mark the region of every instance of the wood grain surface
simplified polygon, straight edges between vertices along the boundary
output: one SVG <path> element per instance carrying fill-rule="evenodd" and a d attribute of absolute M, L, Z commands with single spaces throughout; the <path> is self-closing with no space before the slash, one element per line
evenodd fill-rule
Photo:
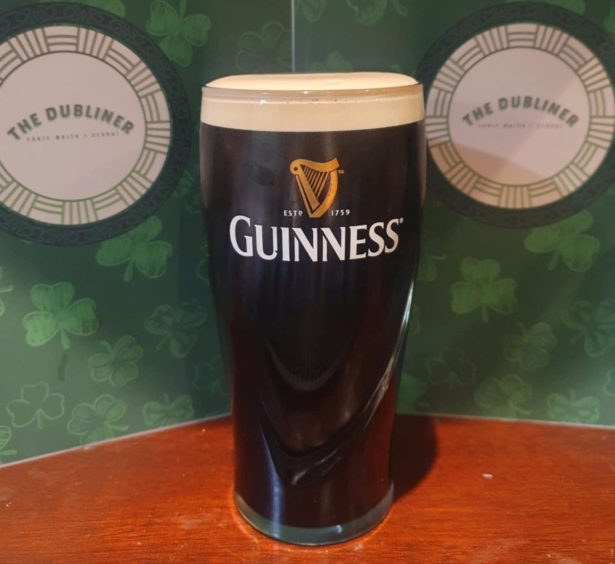
<path fill-rule="evenodd" d="M 0 559 L 1 563 L 140 562 L 343 562 L 482 563 L 502 562 L 615 563 L 615 431 L 524 423 L 397 416 L 394 457 L 397 499 L 388 517 L 378 528 L 355 541 L 324 548 L 299 548 L 266 539 L 241 520 L 232 508 L 232 446 L 229 420 L 195 424 L 85 448 L 0 469 Z"/>

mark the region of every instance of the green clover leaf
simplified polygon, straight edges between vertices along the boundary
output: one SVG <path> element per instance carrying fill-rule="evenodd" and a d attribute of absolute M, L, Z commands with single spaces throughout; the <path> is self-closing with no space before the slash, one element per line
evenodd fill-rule
<path fill-rule="evenodd" d="M 507 278 L 499 279 L 500 269 L 499 263 L 492 259 L 482 260 L 471 258 L 464 258 L 461 263 L 461 273 L 464 280 L 456 282 L 451 286 L 451 308 L 454 313 L 461 315 L 468 314 L 479 308 L 483 322 L 488 322 L 489 316 L 489 310 L 505 315 L 513 313 L 519 306 L 515 295 L 517 284 L 513 279 Z"/>
<path fill-rule="evenodd" d="M 12 425 L 17 428 L 25 427 L 36 421 L 37 429 L 42 430 L 45 425 L 45 421 L 53 421 L 62 417 L 65 411 L 64 406 L 65 397 L 59 393 L 51 393 L 48 383 L 40 382 L 34 385 L 26 385 L 21 388 L 20 397 L 9 402 L 6 409 L 11 417 Z"/>
<path fill-rule="evenodd" d="M 572 345 L 582 339 L 585 352 L 591 358 L 602 356 L 607 350 L 615 345 L 615 300 L 608 300 L 600 303 L 595 307 L 587 301 L 576 301 L 563 316 L 563 320 L 566 326 L 575 331 L 575 335 L 571 340 Z"/>
<path fill-rule="evenodd" d="M 132 336 L 127 335 L 122 337 L 112 347 L 106 340 L 101 343 L 105 349 L 105 352 L 93 354 L 88 361 L 92 379 L 98 383 L 108 382 L 114 387 L 121 387 L 138 378 L 139 372 L 138 361 L 143 357 L 143 349 Z"/>
<path fill-rule="evenodd" d="M 197 263 L 196 274 L 197 278 L 205 282 L 209 285 L 209 254 L 208 245 L 206 241 L 204 241 L 201 247 L 201 255 L 203 258 Z"/>
<path fill-rule="evenodd" d="M 437 267 L 437 262 L 445 260 L 448 256 L 441 254 L 430 254 L 423 250 L 420 255 L 417 276 L 417 280 L 427 282 L 434 281 L 437 277 L 438 270 Z"/>
<path fill-rule="evenodd" d="M 169 305 L 159 305 L 145 321 L 145 328 L 150 334 L 162 337 L 157 346 L 158 350 L 168 349 L 172 356 L 179 358 L 185 358 L 198 340 L 198 328 L 204 324 L 206 319 L 206 309 L 196 302 L 186 302 L 175 308 Z"/>
<path fill-rule="evenodd" d="M 533 371 L 547 366 L 549 362 L 549 351 L 556 347 L 557 340 L 552 330 L 550 325 L 544 322 L 540 322 L 527 329 L 521 324 L 519 324 L 520 334 L 508 335 L 504 336 L 504 355 L 507 361 L 518 365 L 521 370 L 528 371 Z"/>
<path fill-rule="evenodd" d="M 201 210 L 201 201 L 199 183 L 199 176 L 198 165 L 191 170 L 187 169 L 184 172 L 173 197 L 184 200 L 184 207 L 189 214 L 198 214 Z"/>
<path fill-rule="evenodd" d="M 5 287 L 0 286 L 0 294 L 2 294 L 9 293 L 13 291 L 13 286 L 3 286 Z M 5 306 L 4 302 L 1 298 L 0 301 L 0 317 L 4 314 L 5 310 Z M 2 278 L 4 273 L 2 267 L 0 267 L 0 281 Z"/>
<path fill-rule="evenodd" d="M 37 284 L 31 289 L 31 300 L 37 310 L 26 315 L 23 320 L 23 325 L 26 330 L 26 343 L 33 347 L 41 346 L 49 342 L 59 333 L 63 349 L 68 349 L 70 345 L 69 335 L 78 336 L 89 336 L 95 333 L 99 327 L 99 323 L 95 313 L 96 305 L 92 299 L 82 298 L 73 302 L 74 294 L 74 286 L 67 282 L 60 282 L 53 285 Z"/>
<path fill-rule="evenodd" d="M 355 17 L 359 23 L 366 26 L 373 25 L 381 19 L 387 9 L 388 0 L 346 0 L 348 7 L 350 7 L 353 12 Z"/>
<path fill-rule="evenodd" d="M 155 37 L 162 38 L 159 44 L 161 48 L 169 58 L 182 67 L 188 67 L 193 61 L 193 47 L 200 47 L 206 44 L 208 37 L 208 33 L 211 28 L 211 20 L 206 14 L 195 14 L 186 16 L 187 6 L 187 0 L 179 0 L 179 13 L 167 0 L 154 0 L 150 6 L 150 17 L 146 23 L 146 30 Z"/>
<path fill-rule="evenodd" d="M 589 211 L 584 210 L 577 214 L 557 223 L 532 230 L 525 240 L 525 248 L 533 253 L 549 253 L 551 256 L 547 266 L 548 270 L 554 270 L 561 257 L 563 263 L 571 270 L 575 272 L 585 272 L 589 270 L 600 247 L 600 242 L 594 237 L 584 233 L 593 225 L 593 218 Z"/>
<path fill-rule="evenodd" d="M 96 255 L 96 260 L 101 266 L 112 267 L 126 264 L 123 279 L 125 283 L 132 280 L 135 267 L 145 277 L 151 279 L 159 278 L 164 275 L 167 269 L 167 262 L 173 251 L 172 245 L 165 241 L 156 240 L 162 229 L 162 223 L 157 217 L 152 216 L 143 223 L 130 231 L 108 241 L 104 241 Z"/>
<path fill-rule="evenodd" d="M 318 21 L 321 17 L 323 12 L 327 5 L 327 0 L 297 0 L 297 6 L 301 11 L 306 20 L 312 23 Z"/>
<path fill-rule="evenodd" d="M 332 51 L 327 56 L 325 62 L 313 62 L 310 69 L 313 72 L 347 72 L 353 70 L 353 65 L 338 51 Z"/>
<path fill-rule="evenodd" d="M 368 26 L 377 23 L 383 16 L 390 1 L 391 6 L 396 10 L 398 14 L 405 17 L 408 13 L 408 9 L 402 4 L 400 0 L 346 0 L 347 5 L 353 12 L 356 19 L 361 25 Z"/>
<path fill-rule="evenodd" d="M 92 404 L 83 402 L 77 405 L 72 411 L 72 416 L 68 423 L 67 428 L 69 434 L 80 437 L 80 445 L 115 437 L 117 433 L 124 433 L 130 427 L 126 424 L 121 424 L 120 420 L 125 416 L 127 409 L 126 403 L 108 394 L 104 394 L 96 398 Z"/>
<path fill-rule="evenodd" d="M 474 396 L 475 401 L 483 410 L 485 414 L 493 417 L 514 418 L 520 415 L 529 416 L 531 412 L 522 405 L 527 403 L 532 394 L 532 387 L 515 374 L 508 374 L 499 379 L 494 377 L 488 378 L 482 381 Z"/>
<path fill-rule="evenodd" d="M 168 394 L 163 394 L 163 398 L 162 402 L 151 401 L 146 403 L 143 408 L 143 413 L 146 426 L 151 428 L 167 426 L 188 420 L 192 417 L 194 412 L 191 398 L 187 395 L 181 395 L 171 402 Z"/>
<path fill-rule="evenodd" d="M 5 449 L 12 437 L 12 432 L 10 428 L 6 426 L 0 426 L 0 465 L 4 462 L 3 458 L 8 457 L 12 457 L 17 455 L 17 450 L 13 449 Z"/>
<path fill-rule="evenodd" d="M 437 278 L 438 270 L 437 262 L 446 260 L 447 255 L 442 252 L 442 243 L 437 233 L 430 230 L 425 229 L 421 236 L 421 252 L 419 258 L 419 262 L 417 274 L 417 280 L 427 282 L 433 281 Z M 396 69 L 395 72 L 402 72 L 402 69 Z"/>
<path fill-rule="evenodd" d="M 282 70 L 290 70 L 290 33 L 280 22 L 267 22 L 259 32 L 250 31 L 245 33 L 240 37 L 235 62 L 238 69 L 243 72 L 248 73 L 278 72 Z"/>
<path fill-rule="evenodd" d="M 577 399 L 575 392 L 571 390 L 568 397 L 560 394 L 550 394 L 547 399 L 548 413 L 550 419 L 558 421 L 574 423 L 596 423 L 600 417 L 600 402 L 596 397 L 588 396 Z"/>
<path fill-rule="evenodd" d="M 212 361 L 197 364 L 194 368 L 194 377 L 192 383 L 193 388 L 200 392 L 204 392 L 208 398 L 219 397 L 225 398 L 230 395 L 229 386 L 229 382 L 224 373 L 221 366 L 221 361 L 219 357 L 215 357 Z"/>
<path fill-rule="evenodd" d="M 466 359 L 464 350 L 458 349 L 445 349 L 441 351 L 439 355 L 434 358 L 428 360 L 426 364 L 430 382 L 434 385 L 446 385 L 452 390 L 461 387 L 470 385 L 474 383 L 477 376 L 476 365 L 472 362 Z"/>
<path fill-rule="evenodd" d="M 5 448 L 8 443 L 9 443 L 12 436 L 12 432 L 10 428 L 6 426 L 0 426 L 0 451 Z"/>
<path fill-rule="evenodd" d="M 412 412 L 429 407 L 426 403 L 420 400 L 425 396 L 429 386 L 427 382 L 423 379 L 416 378 L 407 373 L 403 373 L 401 379 L 398 392 L 397 403 L 397 410 L 404 412 Z"/>
<path fill-rule="evenodd" d="M 125 17 L 126 13 L 126 9 L 125 6 L 121 0 L 73 0 L 79 3 L 88 6 L 100 9 L 105 10 L 119 17 Z M 64 1 L 62 0 L 41 0 L 42 3 Z"/>
<path fill-rule="evenodd" d="M 181 19 L 176 9 L 168 2 L 164 0 L 154 0 L 150 5 L 150 17 L 146 24 L 146 28 L 149 33 L 156 37 L 163 37 L 174 34 L 180 31 L 181 25 Z M 187 6 L 183 1 L 184 11 Z"/>
<path fill-rule="evenodd" d="M 408 10 L 406 6 L 402 4 L 403 3 L 399 0 L 390 0 L 391 5 L 399 15 L 404 17 L 408 15 Z"/>
<path fill-rule="evenodd" d="M 615 368 L 612 368 L 607 372 L 605 382 L 602 387 L 603 392 L 608 396 L 615 397 Z"/>
<path fill-rule="evenodd" d="M 193 378 L 192 382 L 193 392 L 192 396 L 199 411 L 209 415 L 226 413 L 229 407 L 229 402 L 231 394 L 230 387 L 230 380 L 221 365 L 220 357 L 216 356 L 211 360 L 207 362 L 201 362 L 193 367 Z"/>

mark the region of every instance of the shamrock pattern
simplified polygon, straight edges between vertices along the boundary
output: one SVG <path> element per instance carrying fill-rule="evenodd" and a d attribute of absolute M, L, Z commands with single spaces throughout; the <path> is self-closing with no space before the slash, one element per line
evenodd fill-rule
<path fill-rule="evenodd" d="M 150 6 L 150 16 L 146 24 L 147 31 L 153 36 L 161 39 L 159 45 L 168 57 L 181 67 L 189 67 L 193 60 L 193 48 L 205 46 L 212 23 L 210 19 L 206 14 L 198 14 L 186 15 L 188 4 L 188 0 L 179 0 L 179 11 L 168 0 L 153 0 Z"/>
<path fill-rule="evenodd" d="M 377 23 L 383 16 L 389 4 L 400 16 L 407 16 L 408 10 L 401 0 L 346 0 L 347 5 L 352 11 L 356 19 L 361 25 L 368 26 Z"/>
<path fill-rule="evenodd" d="M 586 355 L 593 358 L 604 355 L 606 351 L 615 345 L 615 300 L 601 301 L 596 307 L 586 301 L 575 302 L 562 318 L 566 326 L 576 332 L 570 340 L 571 345 L 581 341 Z"/>
<path fill-rule="evenodd" d="M 4 294 L 9 293 L 13 291 L 13 286 L 0 286 L 0 294 Z M 0 317 L 4 314 L 5 310 L 5 306 L 4 302 L 1 298 L 0 301 Z M 4 272 L 2 267 L 0 267 L 0 280 L 2 280 Z"/>
<path fill-rule="evenodd" d="M 408 9 L 401 0 L 346 0 L 346 5 L 351 11 L 356 21 L 363 26 L 370 26 L 381 20 L 385 13 L 389 4 L 397 14 L 404 17 L 408 15 Z M 313 23 L 319 21 L 327 5 L 327 0 L 296 0 L 296 5 L 298 10 L 308 22 Z"/>
<path fill-rule="evenodd" d="M 145 330 L 153 335 L 163 337 L 158 341 L 157 350 L 167 350 L 176 358 L 185 358 L 196 343 L 198 338 L 198 329 L 206 322 L 206 309 L 196 302 L 187 302 L 176 308 L 169 305 L 162 305 L 156 308 L 152 314 L 145 321 Z"/>
<path fill-rule="evenodd" d="M 143 349 L 137 342 L 133 336 L 128 335 L 121 337 L 112 347 L 106 340 L 101 343 L 106 352 L 97 353 L 90 357 L 88 362 L 92 379 L 99 383 L 108 382 L 114 387 L 121 387 L 138 378 L 139 374 L 139 368 L 138 363 L 143 355 Z"/>
<path fill-rule="evenodd" d="M 324 62 L 313 62 L 310 69 L 313 72 L 348 72 L 353 70 L 353 65 L 338 51 L 332 51 L 327 56 Z"/>
<path fill-rule="evenodd" d="M 438 356 L 427 361 L 427 371 L 430 381 L 434 385 L 443 385 L 452 390 L 459 387 L 468 386 L 475 382 L 477 375 L 477 369 L 474 363 L 466 359 L 465 352 L 461 349 L 446 349 L 441 351 Z"/>
<path fill-rule="evenodd" d="M 550 256 L 547 267 L 550 271 L 555 269 L 560 259 L 569 269 L 575 272 L 586 272 L 591 266 L 594 258 L 600 247 L 600 242 L 594 236 L 584 233 L 593 225 L 593 218 L 590 212 L 585 210 L 560 222 L 550 225 L 533 229 L 525 240 L 525 247 L 532 253 L 544 253 Z"/>
<path fill-rule="evenodd" d="M 245 33 L 240 37 L 235 62 L 238 70 L 245 73 L 261 73 L 287 71 L 291 69 L 290 56 L 291 49 L 290 42 L 290 32 L 285 26 L 278 22 L 273 21 L 265 24 L 260 32 L 250 31 Z"/>
<path fill-rule="evenodd" d="M 312 23 L 317 22 L 321 17 L 327 5 L 327 0 L 296 0 L 296 6 L 306 20 Z"/>
<path fill-rule="evenodd" d="M 519 333 L 504 336 L 504 355 L 507 361 L 517 365 L 520 370 L 525 371 L 534 371 L 546 367 L 549 363 L 549 357 L 550 351 L 554 349 L 557 343 L 557 340 L 552 330 L 550 325 L 544 322 L 540 322 L 527 329 L 521 324 L 519 324 Z"/>
<path fill-rule="evenodd" d="M 201 210 L 201 205 L 199 181 L 199 175 L 198 164 L 185 170 L 174 194 L 174 197 L 184 201 L 184 208 L 188 214 L 198 214 Z"/>
<path fill-rule="evenodd" d="M 121 422 L 127 412 L 127 406 L 125 402 L 109 394 L 103 394 L 96 398 L 92 404 L 84 402 L 79 404 L 72 410 L 72 415 L 67 426 L 68 433 L 79 438 L 80 444 L 85 444 L 105 439 L 109 439 L 127 431 L 130 426 Z"/>
<path fill-rule="evenodd" d="M 438 262 L 446 260 L 447 256 L 436 251 L 434 252 L 430 252 L 430 245 L 427 241 L 423 246 L 419 259 L 419 263 L 417 275 L 417 280 L 423 282 L 431 282 L 437 279 L 438 272 Z"/>
<path fill-rule="evenodd" d="M 159 278 L 164 275 L 167 269 L 167 262 L 174 249 L 170 243 L 156 239 L 162 230 L 162 223 L 157 217 L 152 216 L 139 226 L 126 233 L 108 241 L 103 242 L 96 256 L 96 260 L 99 265 L 106 267 L 112 267 L 126 265 L 123 274 L 123 282 L 130 282 L 133 278 L 135 268 L 145 277 L 151 279 Z"/>
<path fill-rule="evenodd" d="M 22 387 L 19 398 L 9 402 L 7 406 L 7 411 L 11 418 L 12 425 L 16 428 L 25 427 L 35 422 L 37 429 L 42 430 L 45 426 L 45 422 L 60 419 L 64 414 L 65 410 L 64 405 L 65 399 L 63 395 L 59 393 L 51 393 L 48 383 L 40 382 L 34 385 L 26 385 Z"/>
<path fill-rule="evenodd" d="M 5 463 L 7 458 L 9 459 L 17 455 L 17 450 L 13 449 L 7 449 L 6 447 L 11 440 L 12 436 L 12 432 L 10 428 L 4 425 L 0 427 L 0 464 Z"/>
<path fill-rule="evenodd" d="M 175 400 L 171 401 L 168 394 L 163 394 L 162 402 L 152 401 L 146 403 L 143 408 L 143 414 L 146 426 L 152 428 L 170 425 L 182 422 L 191 418 L 194 412 L 192 402 L 190 396 L 186 395 L 179 396 Z"/>
<path fill-rule="evenodd" d="M 119 17 L 125 17 L 126 13 L 126 8 L 122 0 L 72 0 L 78 3 L 95 8 L 105 10 Z M 44 3 L 51 2 L 57 2 L 63 0 L 40 0 Z"/>
<path fill-rule="evenodd" d="M 443 251 L 444 245 L 439 234 L 433 228 L 423 227 L 421 234 L 421 250 L 419 258 L 418 270 L 416 277 L 419 282 L 431 282 L 435 281 L 438 275 L 438 263 L 447 260 L 447 254 Z M 390 65 L 390 70 L 394 72 L 403 72 L 399 65 Z"/>
<path fill-rule="evenodd" d="M 198 261 L 196 269 L 196 275 L 198 279 L 208 283 L 209 285 L 209 255 L 208 246 L 206 242 L 204 242 L 201 247 L 201 254 L 202 258 Z"/>
<path fill-rule="evenodd" d="M 482 321 L 486 323 L 489 319 L 489 310 L 504 315 L 508 315 L 517 310 L 518 304 L 516 296 L 517 283 L 512 278 L 499 278 L 501 268 L 498 262 L 490 259 L 480 260 L 473 258 L 464 258 L 461 263 L 462 281 L 455 282 L 451 288 L 451 308 L 454 313 L 461 315 L 470 313 L 479 309 Z"/>
<path fill-rule="evenodd" d="M 588 396 L 581 398 L 577 398 L 575 391 L 571 390 L 567 396 L 555 393 L 548 396 L 547 401 L 549 417 L 553 420 L 557 421 L 573 423 L 597 423 L 600 418 L 600 402 L 596 397 Z"/>
<path fill-rule="evenodd" d="M 203 248 L 198 157 L 198 86 L 214 77 L 241 72 L 281 72 L 291 70 L 290 5 L 281 13 L 279 3 L 250 2 L 209 4 L 182 0 L 72 0 L 71 14 L 91 14 L 91 21 L 113 21 L 113 16 L 127 19 L 117 24 L 119 42 L 124 28 L 134 31 L 131 43 L 139 55 L 154 43 L 173 64 L 190 100 L 192 151 L 172 197 L 122 236 L 96 244 L 59 247 L 43 246 L 2 234 L 0 265 L 0 331 L 3 357 L 2 388 L 4 401 L 0 406 L 0 464 L 81 443 L 85 443 L 184 420 L 228 412 L 232 385 L 220 362 L 215 320 L 204 305 L 211 303 L 206 244 Z M 506 417 L 528 417 L 583 424 L 615 425 L 615 295 L 608 286 L 615 273 L 613 230 L 609 214 L 615 199 L 615 181 L 611 180 L 606 192 L 583 210 L 571 199 L 568 215 L 554 215 L 551 223 L 516 229 L 497 228 L 463 217 L 429 189 L 424 212 L 417 283 L 408 329 L 407 353 L 398 388 L 398 410 Z M 433 14 L 433 6 L 404 0 L 296 0 L 296 63 L 301 71 L 343 71 L 368 68 L 413 73 L 420 58 L 432 48 L 433 33 L 398 33 L 402 28 L 419 32 Z M 577 0 L 541 0 L 582 14 L 615 37 L 615 3 Z M 475 9 L 453 2 L 447 9 L 452 26 Z M 64 9 L 46 4 L 45 11 L 59 13 Z M 534 6 L 547 17 L 550 6 Z M 29 2 L 15 0 L 10 11 Z M 173 106 L 175 92 L 164 91 Z M 153 70 L 163 80 L 162 66 Z M 0 19 L 10 8 L 0 7 Z"/>
<path fill-rule="evenodd" d="M 520 416 L 529 416 L 530 412 L 525 406 L 532 394 L 532 387 L 516 374 L 508 374 L 501 378 L 491 377 L 482 381 L 474 396 L 475 402 L 482 408 L 484 414 L 493 417 L 512 418 L 516 418 Z"/>
<path fill-rule="evenodd" d="M 229 396 L 229 384 L 222 370 L 220 357 L 215 357 L 212 361 L 197 364 L 194 368 L 194 377 L 192 383 L 194 389 L 205 394 L 208 398 L 219 397 L 225 398 Z"/>
<path fill-rule="evenodd" d="M 60 282 L 53 285 L 37 284 L 31 290 L 31 301 L 37 310 L 26 315 L 23 320 L 23 325 L 26 331 L 26 343 L 33 347 L 41 346 L 51 341 L 59 333 L 62 347 L 67 350 L 70 346 L 70 340 L 69 335 L 84 337 L 92 335 L 98 330 L 99 324 L 96 314 L 96 304 L 92 299 L 84 298 L 73 301 L 75 290 L 73 285 L 67 282 Z"/>

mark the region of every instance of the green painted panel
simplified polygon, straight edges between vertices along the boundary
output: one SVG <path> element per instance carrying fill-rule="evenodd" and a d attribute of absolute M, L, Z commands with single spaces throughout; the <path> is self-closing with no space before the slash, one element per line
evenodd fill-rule
<path fill-rule="evenodd" d="M 241 72 L 289 71 L 292 65 L 289 2 L 223 2 L 212 0 L 83 0 L 77 4 L 115 16 L 135 30 L 131 41 L 147 50 L 155 45 L 163 67 L 171 69 L 181 89 L 167 102 L 190 106 L 186 117 L 194 126 L 187 134 L 186 162 L 171 184 L 160 183 L 160 194 L 172 194 L 160 205 L 155 201 L 129 230 L 111 238 L 93 234 L 98 242 L 81 245 L 44 246 L 0 231 L 0 462 L 5 463 L 82 444 L 229 411 L 229 387 L 221 369 L 215 324 L 207 277 L 198 192 L 197 135 L 201 85 L 214 77 Z M 400 411 L 530 418 L 589 424 L 615 425 L 615 293 L 610 282 L 615 274 L 615 234 L 611 219 L 615 204 L 615 179 L 604 171 L 611 186 L 581 206 L 548 222 L 517 229 L 485 224 L 463 214 L 442 195 L 436 170 L 430 177 L 430 192 L 425 211 L 424 245 L 399 400 Z M 450 3 L 445 11 L 439 3 L 419 0 L 296 0 L 296 70 L 394 70 L 415 73 L 433 50 L 447 31 L 479 10 L 514 4 L 485 1 Z M 615 12 L 607 2 L 575 0 L 558 4 L 613 37 Z M 7 14 L 29 5 L 60 5 L 54 2 L 6 0 L 0 10 L 0 34 L 8 33 Z M 603 61 L 612 77 L 613 60 Z"/>
<path fill-rule="evenodd" d="M 570 423 L 615 425 L 615 230 L 612 219 L 615 208 L 615 175 L 612 143 L 608 155 L 590 182 L 592 194 L 579 190 L 585 199 L 546 214 L 541 209 L 524 228 L 507 228 L 487 206 L 472 214 L 478 208 L 468 199 L 446 197 L 450 187 L 432 161 L 428 176 L 428 196 L 424 213 L 423 248 L 415 295 L 398 406 L 400 412 L 439 413 L 495 417 L 540 419 Z M 449 55 L 472 35 L 490 28 L 498 21 L 537 21 L 577 32 L 580 40 L 596 41 L 596 52 L 613 83 L 615 68 L 613 53 L 615 7 L 599 0 L 566 0 L 528 3 L 484 1 L 442 3 L 423 0 L 295 0 L 298 71 L 394 70 L 432 78 Z M 608 129 L 606 147 L 612 140 L 612 131 Z"/>
<path fill-rule="evenodd" d="M 229 388 L 221 370 L 216 330 L 206 270 L 202 220 L 199 209 L 197 144 L 201 85 L 214 78 L 239 72 L 290 69 L 290 4 L 284 1 L 230 3 L 217 1 L 153 0 L 89 0 L 80 2 L 85 7 L 100 8 L 129 23 L 137 42 L 143 40 L 171 65 L 190 104 L 188 163 L 175 185 L 161 187 L 172 195 L 143 221 L 127 232 L 95 244 L 48 246 L 32 243 L 0 230 L 0 462 L 5 463 L 28 457 L 188 420 L 229 412 Z M 10 12 L 35 3 L 10 0 L 1 3 L 0 35 L 8 22 L 23 22 L 28 17 Z M 167 102 L 186 105 L 181 96 Z M 60 8 L 59 4 L 45 1 L 45 6 Z"/>

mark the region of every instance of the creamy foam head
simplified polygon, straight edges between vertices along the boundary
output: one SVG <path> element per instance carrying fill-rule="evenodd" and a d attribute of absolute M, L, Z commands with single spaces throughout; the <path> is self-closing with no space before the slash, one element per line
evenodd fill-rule
<path fill-rule="evenodd" d="M 260 131 L 299 132 L 322 131 L 339 131 L 372 129 L 402 125 L 422 120 L 424 116 L 423 94 L 421 85 L 411 77 L 394 73 L 334 73 L 247 75 L 232 76 L 215 80 L 204 87 L 201 120 L 205 124 L 228 128 Z"/>

